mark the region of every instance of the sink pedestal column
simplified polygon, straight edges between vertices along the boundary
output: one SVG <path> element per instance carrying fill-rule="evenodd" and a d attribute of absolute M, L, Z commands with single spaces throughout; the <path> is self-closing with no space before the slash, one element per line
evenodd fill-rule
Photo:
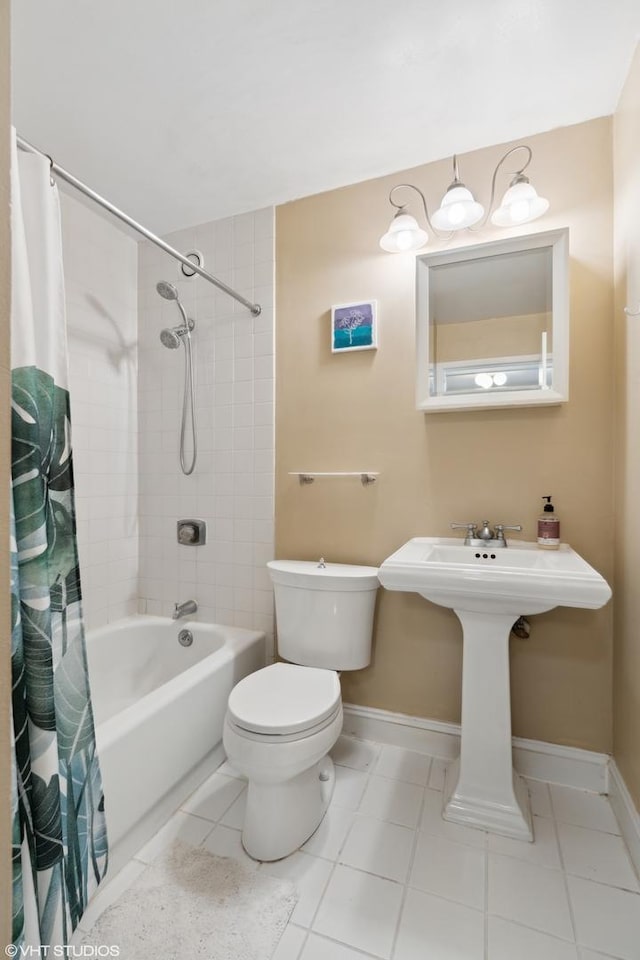
<path fill-rule="evenodd" d="M 445 819 L 523 840 L 534 840 L 527 786 L 513 770 L 512 757 L 509 656 L 509 636 L 517 615 L 466 611 L 455 609 L 463 628 L 462 731 L 460 758 L 447 772 L 443 813 Z"/>

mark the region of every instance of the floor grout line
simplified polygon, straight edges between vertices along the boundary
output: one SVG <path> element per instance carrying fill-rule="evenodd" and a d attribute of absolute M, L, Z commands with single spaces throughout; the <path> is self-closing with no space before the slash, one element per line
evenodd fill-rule
<path fill-rule="evenodd" d="M 309 931 L 315 936 L 329 944 L 333 944 L 347 948 L 365 960 L 384 960 L 386 959 L 379 954 L 372 954 L 352 945 L 323 934 L 313 931 Z M 304 946 L 303 945 L 295 960 L 299 960 Z"/>
<path fill-rule="evenodd" d="M 571 896 L 569 888 L 568 879 L 565 863 L 563 850 L 560 841 L 560 836 L 558 826 L 558 822 L 555 815 L 555 809 L 552 791 L 549 789 L 550 804 L 553 815 L 553 828 L 562 870 L 564 888 L 566 894 L 574 942 L 578 947 L 577 931 L 575 918 Z"/>
<path fill-rule="evenodd" d="M 301 957 L 306 945 L 313 930 L 313 926 L 324 900 L 325 895 L 337 868 L 340 854 L 353 827 L 354 819 L 346 833 L 344 839 L 337 852 L 336 857 L 333 861 L 327 861 L 334 863 L 325 882 L 316 907 L 310 919 L 306 934 L 299 951 L 297 955 L 297 960 Z M 366 790 L 366 784 L 355 810 L 350 812 L 355 816 L 361 803 Z M 365 771 L 360 771 L 366 774 L 367 785 L 370 777 L 370 772 L 367 768 Z M 348 769 L 356 769 L 351 767 L 344 766 Z M 328 858 L 319 858 L 321 859 L 328 860 Z"/>
<path fill-rule="evenodd" d="M 416 854 L 419 837 L 420 833 L 419 826 L 422 820 L 426 798 L 426 786 L 423 790 L 423 794 L 413 840 L 406 876 L 400 903 L 400 906 L 393 936 L 390 954 L 390 960 L 394 957 L 408 891 L 411 889 L 410 885 L 410 881 Z M 428 771 L 431 771 L 431 763 Z"/>

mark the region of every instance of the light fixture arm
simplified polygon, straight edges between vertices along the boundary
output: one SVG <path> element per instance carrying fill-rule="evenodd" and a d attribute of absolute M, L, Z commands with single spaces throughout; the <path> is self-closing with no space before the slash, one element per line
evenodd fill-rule
<path fill-rule="evenodd" d="M 528 156 L 525 163 L 517 170 L 510 173 L 511 178 L 510 187 L 521 179 L 526 180 L 524 172 L 532 160 L 532 149 L 527 145 L 521 144 L 512 148 L 503 155 L 497 163 L 493 173 L 492 179 L 490 201 L 484 217 L 480 223 L 475 227 L 471 227 L 469 231 L 477 231 L 484 228 L 494 208 L 497 176 L 504 162 L 514 153 L 519 150 L 525 150 Z"/>
<path fill-rule="evenodd" d="M 393 186 L 389 193 L 389 201 L 391 205 L 401 212 L 406 208 L 406 203 L 399 203 L 393 199 L 395 191 L 402 188 L 408 188 L 415 191 L 420 197 L 422 202 L 427 223 L 434 235 L 443 239 L 451 239 L 453 232 L 444 233 L 435 228 L 431 221 L 426 200 L 424 194 L 419 188 L 412 184 L 408 183 L 403 183 Z"/>

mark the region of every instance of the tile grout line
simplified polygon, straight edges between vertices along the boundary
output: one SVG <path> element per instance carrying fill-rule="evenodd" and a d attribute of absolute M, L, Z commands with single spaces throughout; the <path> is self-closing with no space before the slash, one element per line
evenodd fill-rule
<path fill-rule="evenodd" d="M 548 789 L 553 819 L 553 827 L 561 865 L 562 869 L 563 882 L 567 900 L 574 941 L 576 948 L 576 953 L 578 948 L 577 931 L 572 901 L 568 883 L 568 877 L 565 865 L 564 855 L 560 841 L 560 837 L 553 798 L 553 794 L 550 788 Z"/>
<path fill-rule="evenodd" d="M 346 947 L 349 951 L 354 953 L 363 958 L 363 960 L 385 960 L 380 954 L 372 954 L 362 950 L 360 948 L 336 939 L 328 935 L 310 931 L 310 933 L 313 932 L 315 936 L 329 944 L 334 944 L 341 947 Z M 301 947 L 301 952 L 297 954 L 295 960 L 300 960 L 301 953 L 305 946 Z"/>
<path fill-rule="evenodd" d="M 559 835 L 559 825 L 564 823 L 568 826 L 574 826 L 597 833 L 604 834 L 608 836 L 617 836 L 622 839 L 625 850 L 628 856 L 628 849 L 621 834 L 617 834 L 591 827 L 585 827 L 580 824 L 573 824 L 567 821 L 561 821 L 557 820 L 553 797 L 553 792 L 549 789 L 550 800 L 553 817 L 554 829 L 558 846 L 567 898 L 574 937 L 574 942 L 581 955 L 583 949 L 592 949 L 578 942 L 578 934 L 575 919 L 573 905 L 569 889 L 568 880 L 571 877 L 591 883 L 597 884 L 607 889 L 613 889 L 640 896 L 640 891 L 631 891 L 626 888 L 611 884 L 569 872 L 566 867 Z M 603 958 L 610 954 L 602 954 Z M 612 960 L 615 956 L 611 954 Z M 591 950 L 597 954 L 599 952 Z"/>
<path fill-rule="evenodd" d="M 353 813 L 354 819 L 339 849 L 333 870 L 327 882 L 327 888 L 337 867 L 340 863 L 340 857 L 342 853 L 355 824 L 363 800 L 372 777 L 378 775 L 374 773 L 381 754 L 383 750 L 379 749 L 376 755 L 375 762 L 370 769 L 366 769 L 367 782 L 356 807 Z M 382 877 L 378 874 L 374 874 L 346 864 L 342 864 L 345 866 L 349 866 L 349 869 L 352 869 L 370 876 L 374 876 L 387 881 L 396 883 L 399 881 L 395 881 L 388 878 Z M 343 944 L 350 949 L 359 949 L 350 944 L 344 944 L 344 941 L 333 941 L 335 942 Z M 326 892 L 326 888 L 325 886 L 316 914 L 320 908 L 322 900 Z M 393 821 L 387 821 L 379 820 L 379 818 L 371 818 L 383 823 L 390 823 Z M 392 947 L 389 956 L 392 955 L 395 936 L 394 932 L 394 939 L 392 939 Z M 358 952 L 362 952 L 363 956 L 373 956 L 363 951 Z M 395 780 L 394 782 L 404 783 L 404 781 Z M 379 954 L 380 960 L 385 960 Z M 414 834 L 417 834 L 417 830 L 414 830 Z M 387 780 L 391 778 L 383 778 Z M 313 918 L 315 921 L 315 913 Z M 377 745 L 383 747 L 384 745 Z M 399 824 L 398 824 L 398 826 L 404 826 Z M 415 843 L 415 836 L 414 838 L 414 845 Z"/>
<path fill-rule="evenodd" d="M 211 774 L 211 778 L 215 776 L 221 776 L 231 782 L 244 781 L 244 786 L 240 792 L 224 809 L 218 818 L 213 821 L 206 817 L 191 813 L 191 811 L 186 810 L 184 806 L 203 785 L 202 784 L 194 790 L 178 809 L 181 812 L 190 815 L 196 816 L 200 819 L 209 820 L 216 825 L 222 825 L 221 820 L 246 789 L 248 788 L 248 783 L 245 778 L 233 777 L 220 773 L 216 770 Z M 203 783 L 207 783 L 206 779 Z"/>
<path fill-rule="evenodd" d="M 533 926 L 499 913 L 492 913 L 490 916 L 508 923 L 518 928 L 542 935 L 551 940 L 580 949 L 592 949 L 578 943 L 574 940 L 551 933 L 548 930 Z M 612 960 L 624 960 L 624 958 L 617 958 L 612 956 Z M 605 957 L 609 960 L 609 954 Z"/>
<path fill-rule="evenodd" d="M 409 883 L 415 859 L 420 833 L 420 826 L 425 807 L 427 786 L 424 785 L 421 802 L 413 838 L 412 847 L 402 892 L 399 911 L 392 940 L 391 949 L 389 956 L 391 960 L 394 956 L 396 950 L 398 938 L 408 892 L 410 888 Z M 433 762 L 433 758 L 430 758 L 429 768 L 427 778 L 427 784 L 429 781 Z"/>
<path fill-rule="evenodd" d="M 331 869 L 322 890 L 316 907 L 311 917 L 303 940 L 295 959 L 299 960 L 313 931 L 313 926 L 321 907 L 326 893 L 338 865 L 338 859 L 340 855 L 353 826 L 353 822 L 346 834 L 344 839 L 337 852 Z M 356 814 L 367 788 L 370 777 L 370 772 L 367 768 L 365 771 L 360 771 L 366 773 L 366 783 L 361 796 L 353 813 Z M 343 766 L 349 769 L 359 769 L 357 768 L 349 767 L 345 764 L 336 764 L 336 766 Z M 325 813 L 328 813 L 329 807 Z M 312 854 L 306 854 L 312 856 Z"/>
<path fill-rule="evenodd" d="M 223 826 L 218 819 L 218 821 L 213 822 L 211 828 L 206 834 L 198 846 L 205 847 L 206 843 L 209 839 L 214 831 L 218 826 Z M 181 812 L 186 813 L 186 810 Z M 241 831 L 238 831 L 240 834 L 241 836 Z M 198 818 L 201 819 L 207 819 L 205 818 Z"/>
<path fill-rule="evenodd" d="M 369 953 L 365 950 L 361 950 L 360 947 L 355 947 L 349 943 L 345 943 L 344 940 L 337 940 L 333 937 L 329 937 L 326 933 L 314 933 L 315 936 L 327 943 L 333 943 L 339 947 L 345 947 L 351 952 L 356 954 L 364 960 L 384 960 L 384 957 L 378 953 Z M 298 954 L 296 960 L 300 960 L 300 954 Z"/>

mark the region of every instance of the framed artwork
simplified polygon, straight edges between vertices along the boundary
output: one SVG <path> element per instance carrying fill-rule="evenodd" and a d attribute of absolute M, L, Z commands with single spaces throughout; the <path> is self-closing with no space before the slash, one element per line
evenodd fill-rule
<path fill-rule="evenodd" d="M 377 348 L 377 335 L 376 300 L 331 306 L 331 351 L 336 353 Z"/>

